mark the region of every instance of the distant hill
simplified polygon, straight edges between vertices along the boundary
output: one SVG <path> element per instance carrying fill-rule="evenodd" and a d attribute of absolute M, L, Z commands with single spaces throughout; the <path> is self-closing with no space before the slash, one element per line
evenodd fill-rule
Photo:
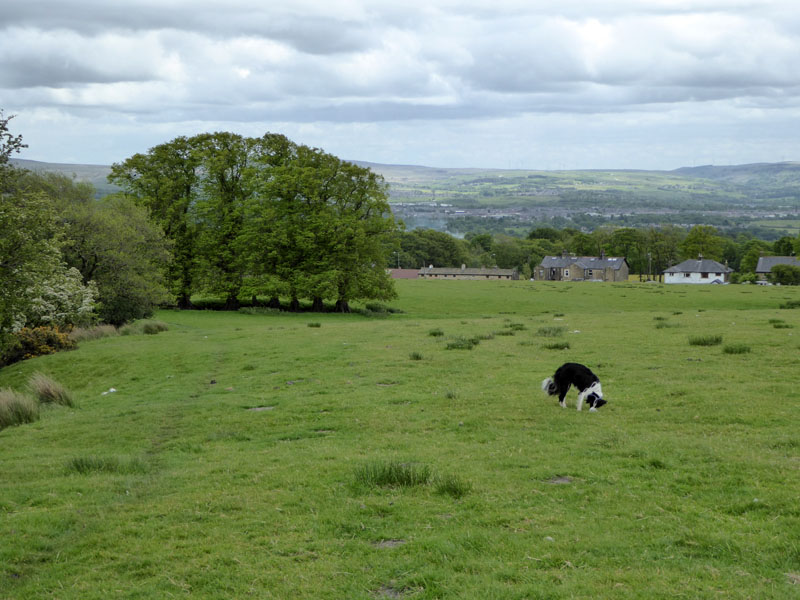
<path fill-rule="evenodd" d="M 460 235 L 478 231 L 523 235 L 533 226 L 575 227 L 589 231 L 604 224 L 622 226 L 646 226 L 669 223 L 685 227 L 695 224 L 709 224 L 719 227 L 744 231 L 768 239 L 785 234 L 795 235 L 800 221 L 800 163 L 791 162 L 722 166 L 685 167 L 670 171 L 610 170 L 548 171 L 466 168 L 439 168 L 416 165 L 397 165 L 352 161 L 382 175 L 388 184 L 393 212 L 410 227 L 431 227 Z M 12 158 L 13 165 L 31 170 L 57 172 L 94 185 L 100 198 L 119 189 L 106 182 L 111 166 L 50 163 Z"/>

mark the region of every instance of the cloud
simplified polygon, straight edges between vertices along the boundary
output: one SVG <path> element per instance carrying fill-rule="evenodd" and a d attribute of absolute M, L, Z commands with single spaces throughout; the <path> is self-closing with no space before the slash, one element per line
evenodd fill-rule
<path fill-rule="evenodd" d="M 789 0 L 611 0 L 607 1 L 481 0 L 278 0 L 271 2 L 231 0 L 223 5 L 203 0 L 109 2 L 101 0 L 10 2 L 0 26 L 0 95 L 14 101 L 3 108 L 24 115 L 60 115 L 84 121 L 131 123 L 174 131 L 232 123 L 240 127 L 289 126 L 299 131 L 369 126 L 419 135 L 438 130 L 442 144 L 450 144 L 447 128 L 457 125 L 484 137 L 514 121 L 541 129 L 548 120 L 562 123 L 565 139 L 574 131 L 592 131 L 591 117 L 612 125 L 604 116 L 618 114 L 617 126 L 659 113 L 694 122 L 712 106 L 734 122 L 756 123 L 759 112 L 790 115 L 800 98 L 800 76 L 795 63 L 800 51 L 800 16 Z M 557 140 L 557 130 L 543 128 Z"/>

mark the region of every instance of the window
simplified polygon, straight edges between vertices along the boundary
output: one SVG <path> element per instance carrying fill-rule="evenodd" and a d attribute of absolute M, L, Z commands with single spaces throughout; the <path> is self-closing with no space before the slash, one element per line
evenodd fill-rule
<path fill-rule="evenodd" d="M 707 279 L 709 277 L 709 273 L 705 272 L 704 271 L 701 275 L 701 276 L 703 279 Z"/>
<path fill-rule="evenodd" d="M 564 277 L 567 278 L 569 277 L 569 271 L 570 270 L 566 269 L 564 271 Z"/>
<path fill-rule="evenodd" d="M 689 273 L 684 273 L 684 277 L 687 278 L 688 278 L 692 275 Z"/>

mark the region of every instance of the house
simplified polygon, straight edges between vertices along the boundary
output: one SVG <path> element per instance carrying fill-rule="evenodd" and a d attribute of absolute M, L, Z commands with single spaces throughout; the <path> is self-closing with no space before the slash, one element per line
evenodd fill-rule
<path fill-rule="evenodd" d="M 599 257 L 582 257 L 570 256 L 565 252 L 560 256 L 545 256 L 536 269 L 534 276 L 536 280 L 559 281 L 578 281 L 582 280 L 601 281 L 627 281 L 630 269 L 626 259 L 622 257 L 606 257 L 604 253 Z"/>
<path fill-rule="evenodd" d="M 734 271 L 726 266 L 716 261 L 710 259 L 706 259 L 700 254 L 697 259 L 691 259 L 669 268 L 664 271 L 664 283 L 673 283 L 710 284 L 724 284 L 729 282 L 730 274 Z"/>
<path fill-rule="evenodd" d="M 428 279 L 456 279 L 479 280 L 519 280 L 517 269 L 484 268 L 468 268 L 462 264 L 461 268 L 434 268 L 432 265 L 426 268 L 424 267 L 418 271 L 419 278 Z"/>
<path fill-rule="evenodd" d="M 777 265 L 788 265 L 798 267 L 800 267 L 800 260 L 794 257 L 788 256 L 764 256 L 759 258 L 756 268 L 756 274 L 759 280 L 766 280 L 773 267 Z"/>

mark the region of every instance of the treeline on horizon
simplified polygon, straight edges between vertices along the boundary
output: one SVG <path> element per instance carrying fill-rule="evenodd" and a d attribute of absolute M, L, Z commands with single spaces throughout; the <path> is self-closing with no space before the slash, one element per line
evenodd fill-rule
<path fill-rule="evenodd" d="M 458 267 L 464 264 L 471 267 L 492 266 L 503 268 L 516 268 L 524 278 L 529 278 L 544 256 L 560 255 L 564 252 L 579 256 L 613 256 L 626 258 L 633 274 L 638 274 L 645 278 L 659 278 L 664 270 L 684 260 L 702 255 L 727 265 L 735 271 L 734 282 L 755 280 L 754 273 L 759 257 L 771 255 L 797 255 L 800 251 L 800 237 L 785 236 L 774 242 L 767 242 L 742 233 L 731 235 L 707 225 L 697 225 L 688 229 L 670 225 L 644 228 L 623 228 L 601 227 L 589 233 L 572 228 L 536 227 L 524 238 L 502 234 L 469 233 L 462 239 L 431 229 L 419 229 L 401 233 L 401 250 L 396 257 L 396 266 L 404 268 L 418 268 L 431 265 L 438 267 Z"/>

